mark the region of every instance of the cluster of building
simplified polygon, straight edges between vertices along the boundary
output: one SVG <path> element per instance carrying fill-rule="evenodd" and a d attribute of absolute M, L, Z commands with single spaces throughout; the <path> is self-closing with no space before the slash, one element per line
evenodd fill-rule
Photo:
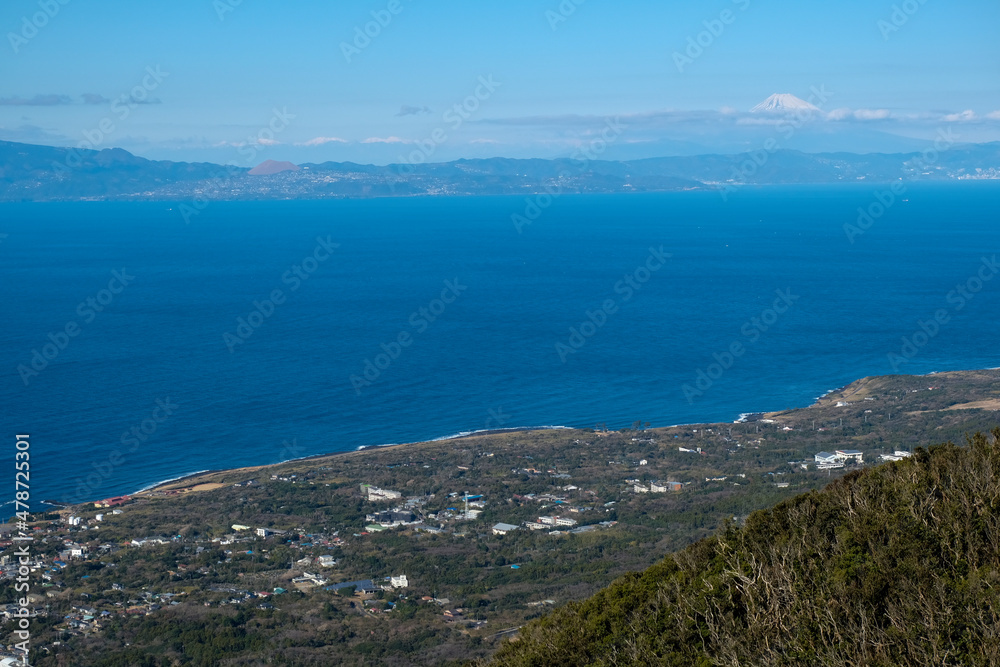
<path fill-rule="evenodd" d="M 365 533 L 377 532 L 398 527 L 407 527 L 432 532 L 443 532 L 443 522 L 454 520 L 458 521 L 478 519 L 486 505 L 482 495 L 472 495 L 453 492 L 447 495 L 448 501 L 458 501 L 454 507 L 446 507 L 435 512 L 425 513 L 422 509 L 434 495 L 410 497 L 402 504 L 389 509 L 376 511 L 366 515 Z M 375 502 L 390 500 L 400 500 L 403 496 L 399 492 L 380 488 L 367 484 L 361 484 L 361 490 L 367 500 Z M 425 519 L 441 523 L 441 528 L 435 528 L 425 523 Z"/>
<path fill-rule="evenodd" d="M 370 532 L 382 529 L 416 525 L 424 522 L 413 512 L 404 508 L 396 508 L 396 509 L 384 511 L 366 515 L 366 530 Z"/>
<path fill-rule="evenodd" d="M 607 521 L 582 526 L 578 526 L 576 520 L 561 516 L 540 516 L 537 521 L 526 521 L 521 525 L 510 524 L 501 522 L 496 524 L 492 527 L 492 534 L 502 536 L 523 527 L 532 530 L 548 530 L 550 535 L 559 535 L 564 533 L 558 528 L 570 528 L 569 532 L 576 534 L 588 532 L 602 528 L 608 528 L 618 523 L 614 521 Z"/>
<path fill-rule="evenodd" d="M 83 517 L 72 515 L 66 519 L 67 525 L 75 527 L 80 527 L 84 525 Z M 101 522 L 104 520 L 105 514 L 103 513 L 96 513 L 94 517 L 94 522 Z M 121 509 L 113 509 L 111 514 L 118 515 L 123 513 Z M 108 501 L 100 501 L 103 502 L 110 502 Z"/>
<path fill-rule="evenodd" d="M 810 464 L 814 464 L 818 470 L 825 470 L 841 468 L 848 464 L 860 465 L 864 463 L 864 457 L 863 452 L 856 450 L 837 450 L 833 452 L 820 452 L 814 455 L 814 462 L 805 461 L 795 464 L 806 470 Z M 891 454 L 880 454 L 879 459 L 884 462 L 899 461 L 912 456 L 911 452 L 896 450 Z"/>
<path fill-rule="evenodd" d="M 632 485 L 632 490 L 636 493 L 664 493 L 670 491 L 678 491 L 682 490 L 683 486 L 682 482 L 672 481 L 654 481 L 646 485 L 638 481 L 632 480 L 628 482 Z"/>
<path fill-rule="evenodd" d="M 376 585 L 373 580 L 367 580 L 349 581 L 327 586 L 324 590 L 331 591 L 338 591 L 353 588 L 356 595 L 364 596 L 373 595 L 381 590 L 390 591 L 397 589 L 405 589 L 410 585 L 406 574 L 386 577 L 382 585 Z"/>
<path fill-rule="evenodd" d="M 532 493 L 524 495 L 513 494 L 513 500 L 526 501 L 544 503 L 567 504 L 568 500 L 566 496 L 560 496 L 549 493 L 539 494 Z M 572 485 L 568 485 L 562 490 L 575 490 L 578 488 Z"/>
<path fill-rule="evenodd" d="M 819 452 L 815 457 L 816 467 L 823 471 L 832 468 L 843 468 L 845 464 L 852 463 L 859 465 L 864 463 L 864 454 L 855 449 L 839 449 L 834 452 Z M 891 454 L 882 454 L 878 457 L 883 461 L 900 461 L 913 455 L 909 452 L 898 449 Z"/>
<path fill-rule="evenodd" d="M 863 452 L 856 450 L 837 450 L 833 453 L 827 452 L 820 452 L 814 455 L 814 459 L 816 466 L 819 470 L 838 468 L 842 468 L 848 463 L 853 463 L 859 465 L 863 463 Z"/>

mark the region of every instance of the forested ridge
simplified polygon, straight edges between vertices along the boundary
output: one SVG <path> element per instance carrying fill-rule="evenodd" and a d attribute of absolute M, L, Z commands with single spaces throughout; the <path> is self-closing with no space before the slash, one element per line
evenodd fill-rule
<path fill-rule="evenodd" d="M 853 472 L 820 491 L 810 492 L 749 516 L 743 525 L 730 524 L 717 536 L 700 541 L 642 572 L 625 575 L 590 599 L 565 606 L 523 628 L 518 638 L 503 645 L 490 664 L 505 666 L 584 665 L 883 665 L 999 665 L 1000 657 L 1000 428 L 970 437 L 963 447 L 950 443 L 915 450 L 911 459 Z"/>

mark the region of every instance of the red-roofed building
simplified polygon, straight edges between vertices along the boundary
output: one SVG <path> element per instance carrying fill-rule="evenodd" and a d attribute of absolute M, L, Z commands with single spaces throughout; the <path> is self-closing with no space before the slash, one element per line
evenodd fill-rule
<path fill-rule="evenodd" d="M 124 496 L 114 497 L 94 502 L 95 507 L 100 508 L 109 508 L 125 504 L 132 498 L 127 495 Z"/>

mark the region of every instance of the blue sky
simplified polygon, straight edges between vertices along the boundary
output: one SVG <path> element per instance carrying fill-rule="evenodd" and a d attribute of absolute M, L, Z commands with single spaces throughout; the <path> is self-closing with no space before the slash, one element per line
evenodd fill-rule
<path fill-rule="evenodd" d="M 952 127 L 964 141 L 1000 140 L 1000 4 L 994 0 L 820 1 L 713 0 L 696 3 L 583 0 L 357 0 L 346 2 L 239 0 L 174 0 L 168 3 L 115 0 L 5 0 L 0 12 L 0 139 L 62 145 L 120 146 L 146 157 L 242 163 L 264 160 L 394 162 L 419 153 L 428 160 L 497 155 L 517 157 L 569 155 L 613 117 L 623 118 L 628 130 L 608 158 L 753 148 L 774 126 L 745 112 L 772 93 L 790 93 L 813 102 L 822 110 L 802 122 L 785 145 L 809 150 L 917 150 L 943 128 Z M 367 25 L 374 38 L 354 39 Z"/>

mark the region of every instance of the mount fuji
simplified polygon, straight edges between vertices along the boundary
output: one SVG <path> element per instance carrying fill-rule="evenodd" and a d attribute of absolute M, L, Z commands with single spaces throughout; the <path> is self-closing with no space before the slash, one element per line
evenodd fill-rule
<path fill-rule="evenodd" d="M 791 94 L 773 94 L 750 110 L 753 113 L 760 112 L 783 111 L 799 111 L 804 110 L 815 111 L 819 111 L 819 108 L 810 103 Z"/>

